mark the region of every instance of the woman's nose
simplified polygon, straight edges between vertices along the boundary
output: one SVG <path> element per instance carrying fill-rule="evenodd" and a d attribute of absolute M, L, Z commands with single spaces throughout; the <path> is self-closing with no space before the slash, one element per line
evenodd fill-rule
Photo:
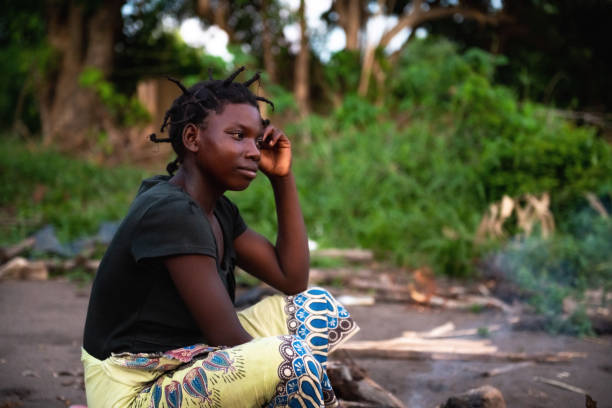
<path fill-rule="evenodd" d="M 258 146 L 257 140 L 249 140 L 246 154 L 248 158 L 250 158 L 256 161 L 259 161 L 261 156 L 260 150 Z"/>

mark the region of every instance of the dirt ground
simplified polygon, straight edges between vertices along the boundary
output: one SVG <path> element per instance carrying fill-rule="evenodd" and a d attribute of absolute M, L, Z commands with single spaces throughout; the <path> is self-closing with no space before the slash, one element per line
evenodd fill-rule
<path fill-rule="evenodd" d="M 506 363 L 459 362 L 453 361 L 409 361 L 366 359 L 356 360 L 373 379 L 393 392 L 410 408 L 431 408 L 444 401 L 450 396 L 484 384 L 490 384 L 502 390 L 508 407 L 585 407 L 584 396 L 535 381 L 534 376 L 556 379 L 584 389 L 597 401 L 599 407 L 612 407 L 612 336 L 600 337 L 594 340 L 550 335 L 538 332 L 516 332 L 508 330 L 491 333 L 491 341 L 503 351 L 523 352 L 583 351 L 588 357 L 561 364 L 540 364 L 490 378 L 482 378 L 479 373 Z M 79 359 L 83 325 L 85 317 L 89 288 L 82 288 L 64 280 L 50 280 L 41 282 L 7 281 L 0 283 L 0 408 L 17 407 L 64 407 L 71 404 L 85 404 L 85 396 L 82 387 L 82 370 Z M 354 340 L 378 340 L 401 336 L 403 331 L 426 331 L 450 321 L 459 329 L 482 327 L 486 325 L 504 322 L 504 316 L 498 312 L 473 313 L 443 310 L 435 310 L 400 304 L 378 304 L 374 306 L 356 306 L 349 308 L 362 329 Z"/>

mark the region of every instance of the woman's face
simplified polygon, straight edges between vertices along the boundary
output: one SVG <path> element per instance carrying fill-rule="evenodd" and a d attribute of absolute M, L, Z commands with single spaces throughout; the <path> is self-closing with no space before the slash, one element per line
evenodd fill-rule
<path fill-rule="evenodd" d="M 200 127 L 199 135 L 202 148 L 197 152 L 197 163 L 204 175 L 216 184 L 223 190 L 242 190 L 248 187 L 251 181 L 255 178 L 260 158 L 260 151 L 258 147 L 264 132 L 261 116 L 257 108 L 249 104 L 242 103 L 240 104 L 226 104 L 221 113 L 210 112 L 206 120 L 205 126 Z"/>

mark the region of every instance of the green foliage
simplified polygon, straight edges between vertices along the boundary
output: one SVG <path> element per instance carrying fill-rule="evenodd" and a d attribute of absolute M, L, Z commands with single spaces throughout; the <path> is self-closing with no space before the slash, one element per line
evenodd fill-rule
<path fill-rule="evenodd" d="M 12 125 L 16 115 L 22 120 L 31 131 L 37 131 L 41 128 L 37 106 L 37 91 L 35 87 L 36 79 L 53 61 L 53 53 L 46 41 L 44 18 L 41 7 L 35 2 L 26 2 L 17 7 L 12 5 L 4 7 L 0 20 L 0 87 L 2 91 L 0 95 L 0 128 L 8 128 Z M 15 112 L 21 98 L 21 112 Z"/>
<path fill-rule="evenodd" d="M 143 171 L 122 167 L 109 169 L 66 157 L 51 150 L 29 149 L 12 139 L 5 140 L 0 146 L 0 206 L 4 220 L 0 227 L 0 239 L 3 244 L 12 243 L 27 236 L 46 224 L 53 224 L 61 240 L 71 240 L 87 234 L 96 233 L 102 220 L 119 220 L 124 216 L 144 173 Z"/>
<path fill-rule="evenodd" d="M 358 87 L 361 69 L 361 57 L 358 51 L 343 50 L 333 54 L 324 68 L 324 74 L 326 82 L 331 90 L 342 94 L 354 92 Z"/>
<path fill-rule="evenodd" d="M 236 283 L 238 287 L 244 287 L 253 288 L 259 285 L 260 283 L 259 279 L 258 279 L 242 270 L 237 267 L 235 275 Z"/>
<path fill-rule="evenodd" d="M 336 257 L 327 257 L 315 256 L 310 258 L 310 263 L 311 267 L 316 268 L 334 268 L 343 267 L 347 265 L 347 263 L 344 259 Z"/>
<path fill-rule="evenodd" d="M 334 113 L 334 118 L 336 123 L 339 128 L 354 127 L 361 127 L 366 126 L 376 121 L 378 116 L 382 110 L 381 108 L 371 104 L 366 100 L 353 93 L 352 93 L 345 96 L 343 103 Z"/>
<path fill-rule="evenodd" d="M 592 129 L 576 127 L 558 118 L 539 105 L 519 102 L 511 91 L 493 83 L 495 67 L 504 62 L 502 57 L 494 57 L 475 49 L 460 55 L 450 42 L 414 41 L 401 57 L 404 62 L 390 77 L 392 90 L 385 106 L 377 106 L 355 95 L 347 94 L 341 106 L 328 117 L 313 115 L 285 128 L 296 145 L 294 163 L 310 237 L 324 246 L 355 246 L 371 248 L 399 263 L 411 266 L 428 264 L 440 273 L 463 276 L 474 273 L 474 264 L 497 244 L 474 245 L 474 235 L 481 218 L 489 203 L 499 200 L 503 194 L 517 196 L 526 193 L 550 192 L 557 224 L 562 226 L 584 201 L 585 191 L 600 193 L 612 190 L 612 153 L 609 146 L 598 138 Z M 274 232 L 273 199 L 264 181 L 235 196 L 249 223 L 269 236 Z M 606 241 L 598 236 L 592 239 L 602 246 Z M 567 226 L 559 234 L 572 234 Z"/>
<path fill-rule="evenodd" d="M 281 86 L 272 83 L 268 83 L 264 86 L 266 91 L 269 95 L 268 97 L 274 104 L 274 114 L 279 115 L 290 113 L 290 112 L 297 113 L 298 111 L 297 105 L 293 94 Z"/>
<path fill-rule="evenodd" d="M 129 97 L 117 91 L 114 85 L 110 82 L 104 79 L 103 73 L 99 69 L 92 67 L 87 67 L 82 72 L 79 78 L 79 84 L 83 87 L 94 90 L 119 124 L 125 126 L 132 126 L 140 123 L 144 123 L 151 119 L 147 110 L 138 100 L 136 96 Z"/>
<path fill-rule="evenodd" d="M 480 327 L 477 329 L 477 333 L 479 337 L 486 338 L 490 336 L 490 330 L 486 327 Z"/>
<path fill-rule="evenodd" d="M 426 39 L 428 40 L 413 41 L 409 47 L 401 54 L 398 66 L 402 68 L 390 73 L 391 103 L 396 103 L 400 109 L 415 108 L 422 108 L 433 114 L 443 111 L 448 110 L 458 86 L 462 85 L 471 77 L 480 84 L 473 85 L 483 85 L 490 87 L 490 81 L 497 66 L 505 63 L 505 58 L 501 56 L 494 56 L 478 49 L 471 49 L 462 55 L 457 52 L 457 46 L 449 41 L 441 39 Z"/>

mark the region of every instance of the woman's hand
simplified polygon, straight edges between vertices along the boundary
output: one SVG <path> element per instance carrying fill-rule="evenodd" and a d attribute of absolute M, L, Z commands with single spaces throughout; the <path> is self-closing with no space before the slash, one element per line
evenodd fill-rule
<path fill-rule="evenodd" d="M 265 128 L 260 148 L 260 154 L 259 169 L 269 177 L 283 177 L 289 174 L 291 167 L 292 154 L 291 151 L 291 144 L 284 132 L 272 125 L 270 125 Z"/>

